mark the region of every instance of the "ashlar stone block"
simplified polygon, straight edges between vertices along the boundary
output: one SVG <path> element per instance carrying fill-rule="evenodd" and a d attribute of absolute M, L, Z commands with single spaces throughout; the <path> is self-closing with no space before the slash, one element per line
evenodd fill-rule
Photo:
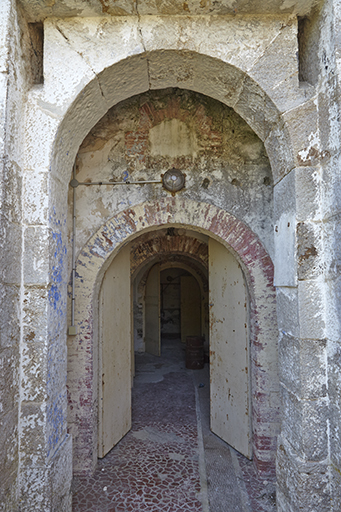
<path fill-rule="evenodd" d="M 15 285 L 6 285 L 2 284 L 0 288 L 0 308 L 2 313 L 0 319 L 0 349 L 7 347 L 14 347 L 18 346 L 20 335 L 20 311 L 19 307 L 20 293 L 20 287 Z"/>
<path fill-rule="evenodd" d="M 272 167 L 274 183 L 276 184 L 280 179 L 294 168 L 295 168 L 295 164 L 293 148 L 288 128 L 281 119 L 272 129 L 264 141 L 264 144 Z"/>
<path fill-rule="evenodd" d="M 322 180 L 321 185 L 322 193 L 321 204 L 322 218 L 327 219 L 335 215 L 338 215 L 341 211 L 341 182 L 340 177 L 341 157 L 340 155 L 335 155 L 326 162 L 324 162 L 321 168 L 322 169 L 321 176 Z"/>
<path fill-rule="evenodd" d="M 1 227 L 1 237 L 2 241 L 1 246 L 0 262 L 2 269 L 2 279 L 5 284 L 20 285 L 21 281 L 22 253 L 22 229 L 20 225 L 15 223 L 4 223 Z"/>
<path fill-rule="evenodd" d="M 327 398 L 323 398 L 312 400 L 302 400 L 282 386 L 282 423 L 281 436 L 287 440 L 302 460 L 319 461 L 326 459 L 328 455 L 328 407 Z"/>
<path fill-rule="evenodd" d="M 322 274 L 324 270 L 323 225 L 320 223 L 306 221 L 306 222 L 301 221 L 296 224 L 297 254 L 297 276 L 299 280 L 310 279 L 318 276 Z"/>
<path fill-rule="evenodd" d="M 237 102 L 234 107 L 237 113 L 241 115 L 257 134 L 261 140 L 265 141 L 272 130 L 276 127 L 280 120 L 278 110 L 267 95 L 259 88 L 259 86 L 248 77 L 246 77 L 243 84 L 243 88 L 240 94 Z"/>
<path fill-rule="evenodd" d="M 278 287 L 277 290 L 277 308 L 276 306 L 277 314 L 278 328 L 280 332 L 299 338 L 300 334 L 299 316 L 298 309 L 298 292 L 297 287 Z"/>
<path fill-rule="evenodd" d="M 322 182 L 321 175 L 321 170 L 317 167 L 299 167 L 295 169 L 296 210 L 296 217 L 297 221 L 316 220 L 321 220 L 321 215 L 322 203 L 321 199 L 322 195 L 321 186 Z"/>
<path fill-rule="evenodd" d="M 22 403 L 21 409 L 20 422 L 21 426 L 20 433 L 20 459 L 23 467 L 33 467 L 38 464 L 44 465 L 46 460 L 46 403 L 26 403 Z"/>
<path fill-rule="evenodd" d="M 46 285 L 49 281 L 49 248 L 50 232 L 48 228 L 36 226 L 37 227 L 26 227 L 24 234 L 24 249 L 25 253 L 24 266 L 24 280 L 26 285 Z"/>
<path fill-rule="evenodd" d="M 302 400 L 314 400 L 327 396 L 327 340 L 302 340 L 281 332 L 279 340 L 279 361 L 280 381 L 285 387 Z"/>
<path fill-rule="evenodd" d="M 277 483 L 280 499 L 280 510 L 284 511 L 297 512 L 305 511 L 324 512 L 330 511 L 329 467 L 326 461 L 316 462 L 306 461 L 299 457 L 290 445 L 281 436 L 279 439 L 277 455 Z"/>
<path fill-rule="evenodd" d="M 326 289 L 323 275 L 318 278 L 298 282 L 298 299 L 300 328 L 300 337 L 303 339 L 322 339 L 326 337 L 326 308 L 325 297 Z"/>
<path fill-rule="evenodd" d="M 37 171 L 33 172 L 26 171 L 23 178 L 24 190 L 24 211 L 23 213 L 25 222 L 30 225 L 46 225 L 48 221 L 48 172 L 41 172 Z"/>
<path fill-rule="evenodd" d="M 295 159 L 295 165 L 299 167 L 307 166 L 311 166 L 319 163 L 324 154 L 320 150 L 320 144 L 318 132 L 318 128 L 317 105 L 316 98 L 313 98 L 304 104 L 283 114 L 283 119 L 289 132 Z"/>

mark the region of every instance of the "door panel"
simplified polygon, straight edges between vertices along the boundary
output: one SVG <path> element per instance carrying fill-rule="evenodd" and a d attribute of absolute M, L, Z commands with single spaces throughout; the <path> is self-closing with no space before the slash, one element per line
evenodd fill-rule
<path fill-rule="evenodd" d="M 155 264 L 150 270 L 147 279 L 145 297 L 145 351 L 156 356 L 160 356 L 161 352 L 160 320 L 160 264 Z"/>
<path fill-rule="evenodd" d="M 102 381 L 100 388 L 99 427 L 99 457 L 104 457 L 131 428 L 131 321 L 130 276 L 130 259 L 129 248 L 120 251 L 105 274 L 100 294 L 100 362 Z"/>
<path fill-rule="evenodd" d="M 181 276 L 181 341 L 185 344 L 187 336 L 201 336 L 201 293 L 199 285 L 196 279 L 192 276 Z"/>
<path fill-rule="evenodd" d="M 247 292 L 243 274 L 238 262 L 224 246 L 210 238 L 209 243 L 210 332 L 210 363 L 211 385 L 211 430 L 238 451 L 247 457 L 251 458 L 251 426 L 249 410 L 249 348 L 248 337 Z"/>

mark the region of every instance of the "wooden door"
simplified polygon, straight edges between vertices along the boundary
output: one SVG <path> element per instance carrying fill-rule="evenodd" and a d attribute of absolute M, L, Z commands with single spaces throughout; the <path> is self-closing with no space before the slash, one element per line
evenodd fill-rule
<path fill-rule="evenodd" d="M 145 352 L 158 356 L 161 356 L 161 345 L 160 322 L 160 264 L 156 264 L 150 269 L 147 280 L 145 295 Z"/>
<path fill-rule="evenodd" d="M 131 428 L 131 325 L 130 272 L 130 256 L 129 249 L 125 248 L 120 251 L 105 274 L 100 293 L 100 369 L 101 383 L 99 387 L 99 445 L 98 449 L 99 457 L 104 457 Z"/>
<path fill-rule="evenodd" d="M 209 239 L 209 273 L 210 335 L 211 419 L 211 430 L 238 451 L 247 457 L 251 459 L 251 433 L 249 385 L 249 354 L 248 331 L 247 292 L 243 273 L 236 259 L 224 246 L 214 240 Z"/>
<path fill-rule="evenodd" d="M 201 336 L 201 293 L 199 285 L 196 279 L 192 276 L 181 276 L 180 287 L 181 285 L 181 341 L 185 344 L 187 336 Z"/>

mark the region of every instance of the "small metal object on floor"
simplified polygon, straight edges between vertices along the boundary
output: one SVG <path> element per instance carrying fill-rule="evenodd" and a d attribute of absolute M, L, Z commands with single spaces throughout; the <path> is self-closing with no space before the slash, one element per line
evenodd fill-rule
<path fill-rule="evenodd" d="M 179 340 L 163 342 L 161 358 L 145 354 L 136 356 L 137 364 L 133 395 L 133 428 L 106 457 L 100 460 L 93 477 L 74 478 L 73 512 L 230 512 L 269 512 L 276 509 L 264 506 L 264 498 L 257 501 L 249 494 L 258 490 L 256 479 L 252 471 L 252 462 L 245 460 L 242 465 L 236 452 L 232 453 L 229 447 L 209 431 L 209 383 L 207 366 L 202 370 L 189 370 L 185 368 L 185 349 Z M 267 491 L 260 485 L 263 494 Z M 249 481 L 244 481 L 245 474 Z"/>

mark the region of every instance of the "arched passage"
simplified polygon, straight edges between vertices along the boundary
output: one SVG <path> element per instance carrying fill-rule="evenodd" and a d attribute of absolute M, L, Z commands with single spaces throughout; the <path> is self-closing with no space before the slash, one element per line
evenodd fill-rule
<path fill-rule="evenodd" d="M 286 213 L 285 199 L 295 198 L 297 176 L 294 165 L 304 166 L 304 175 L 308 165 L 314 165 L 319 160 L 316 113 L 315 99 L 309 101 L 295 79 L 295 44 L 295 23 L 279 24 L 277 36 L 263 46 L 260 39 L 255 38 L 254 62 L 242 62 L 246 51 L 225 53 L 219 49 L 218 30 L 213 39 L 217 44 L 210 48 L 201 44 L 214 29 L 214 24 L 202 31 L 194 30 L 185 42 L 179 41 L 175 32 L 169 32 L 167 38 L 149 38 L 146 52 L 141 43 L 132 37 L 123 49 L 119 40 L 119 51 L 113 51 L 109 57 L 105 50 L 106 40 L 99 37 L 89 53 L 86 47 L 77 53 L 77 44 L 71 48 L 70 40 L 57 33 L 56 20 L 47 20 L 45 27 L 46 79 L 43 87 L 35 88 L 28 93 L 25 145 L 25 171 L 29 177 L 32 170 L 39 170 L 35 186 L 24 191 L 24 203 L 42 205 L 38 215 L 26 219 L 27 225 L 34 225 L 39 217 L 39 227 L 33 231 L 41 234 L 41 250 L 52 263 L 33 273 L 30 282 L 39 288 L 45 282 L 48 290 L 42 312 L 45 316 L 48 327 L 44 335 L 47 354 L 64 350 L 66 326 L 66 286 L 68 275 L 65 255 L 67 243 L 66 216 L 67 185 L 76 153 L 82 140 L 89 130 L 110 106 L 127 97 L 149 88 L 162 88 L 174 85 L 202 92 L 232 106 L 239 112 L 265 143 L 276 182 L 290 171 L 290 186 L 284 183 L 277 196 L 276 220 Z M 49 460 L 61 446 L 65 437 L 65 365 L 56 357 L 44 356 L 44 375 L 60 375 L 60 381 L 49 390 L 48 407 L 50 412 L 45 422 L 53 446 L 44 441 Z M 290 247 L 284 258 L 278 257 L 276 270 L 282 271 L 279 285 L 295 287 L 297 282 L 294 239 L 295 229 L 294 213 L 290 212 L 289 223 L 285 214 L 279 226 L 279 243 L 282 232 Z M 269 68 L 273 64 L 274 45 L 289 32 L 291 62 L 287 70 L 290 81 L 272 74 L 272 82 L 268 88 Z M 90 382 L 84 377 L 82 404 L 93 406 Z M 88 426 L 92 422 L 90 413 L 89 419 L 82 416 L 84 439 L 74 438 L 79 450 L 79 442 L 87 443 Z M 54 55 L 59 54 L 58 48 L 70 50 L 62 65 L 54 66 Z M 266 439 L 268 428 L 259 429 L 259 447 Z M 83 330 L 90 317 L 89 332 L 92 336 L 94 317 L 86 316 Z M 34 453 L 34 445 L 27 435 L 28 452 Z M 84 298 L 84 307 L 90 313 L 94 312 Z M 120 36 L 117 32 L 111 46 L 115 47 Z M 32 306 L 27 306 L 28 314 L 37 314 Z M 85 290 L 89 300 L 94 295 L 92 291 Z M 291 320 L 285 312 L 285 327 Z M 300 317 L 309 318 L 304 312 L 300 311 Z M 257 68 L 262 67 L 263 73 L 257 74 Z M 46 188 L 50 192 L 47 205 Z M 29 240 L 28 229 L 24 235 Z M 30 274 L 30 268 L 25 269 L 25 273 Z M 287 268 L 291 270 L 290 275 L 286 275 Z"/>
<path fill-rule="evenodd" d="M 79 326 L 79 335 L 70 339 L 69 350 L 69 378 L 70 428 L 74 438 L 75 471 L 91 470 L 97 459 L 97 426 L 98 322 L 98 294 L 103 276 L 113 259 L 123 245 L 140 234 L 161 226 L 189 227 L 205 234 L 219 241 L 231 251 L 240 263 L 246 279 L 250 298 L 250 332 L 253 412 L 253 450 L 255 462 L 260 471 L 274 470 L 275 442 L 278 426 L 278 408 L 275 401 L 278 389 L 277 360 L 277 340 L 275 294 L 272 283 L 273 277 L 273 266 L 270 258 L 257 238 L 248 227 L 230 214 L 211 205 L 182 199 L 172 198 L 142 204 L 118 214 L 103 226 L 90 240 L 80 253 L 77 263 L 77 275 L 76 292 L 77 296 L 76 321 Z"/>
<path fill-rule="evenodd" d="M 69 90 L 63 106 L 62 114 L 54 115 L 52 128 L 42 136 L 35 139 L 39 142 L 39 154 L 44 149 L 44 154 L 49 156 L 47 172 L 51 191 L 49 198 L 49 219 L 46 223 L 53 228 L 53 240 L 47 241 L 52 257 L 52 284 L 48 307 L 48 315 L 55 320 L 51 326 L 50 335 L 55 338 L 66 315 L 66 285 L 68 278 L 65 256 L 67 243 L 66 212 L 67 188 L 76 154 L 80 144 L 91 128 L 111 106 L 126 98 L 151 88 L 156 89 L 175 85 L 206 94 L 233 107 L 258 135 L 264 141 L 274 174 L 275 181 L 292 169 L 294 164 L 290 138 L 278 108 L 261 86 L 243 70 L 230 63 L 217 58 L 192 51 L 176 51 L 168 49 L 150 51 L 147 55 L 143 53 L 125 58 L 108 66 L 108 62 L 100 64 L 97 76 L 85 73 L 82 80 L 77 76 L 77 86 Z M 75 446 L 90 446 L 79 451 L 91 452 L 87 459 L 92 461 L 88 467 L 89 471 L 96 460 L 96 450 L 93 446 L 93 440 L 89 440 L 89 430 L 95 431 L 97 427 L 92 425 L 92 414 L 84 416 L 81 427 L 74 437 Z M 173 70 L 184 66 L 193 78 L 190 82 L 178 80 L 177 74 L 156 74 L 151 85 L 148 80 L 148 67 L 153 62 L 162 67 L 171 65 Z M 88 374 L 83 377 L 79 389 L 84 407 L 93 407 L 97 400 L 92 391 L 91 379 Z M 92 286 L 90 281 L 82 293 L 78 303 L 91 313 L 91 334 L 97 320 L 88 304 L 89 297 L 93 297 Z M 269 429 L 265 425 L 259 439 L 259 446 L 267 443 L 272 453 L 275 444 L 262 440 L 267 438 Z M 121 232 L 134 233 L 129 216 L 125 214 L 126 210 L 117 215 L 125 215 L 126 226 L 120 226 Z M 87 315 L 87 320 L 81 319 L 80 329 L 83 330 L 90 321 Z M 77 462 L 78 454 L 75 458 L 75 470 L 84 465 Z M 70 380 L 77 379 L 69 370 Z M 272 321 L 273 337 L 277 336 Z M 33 108 L 32 117 L 40 119 L 39 115 L 35 116 Z M 277 387 L 272 395 L 277 396 Z M 80 356 L 80 367 L 84 364 Z M 58 241 L 57 251 L 54 241 Z M 92 355 L 96 361 L 97 354 Z M 53 87 L 59 87 L 54 83 Z"/>

